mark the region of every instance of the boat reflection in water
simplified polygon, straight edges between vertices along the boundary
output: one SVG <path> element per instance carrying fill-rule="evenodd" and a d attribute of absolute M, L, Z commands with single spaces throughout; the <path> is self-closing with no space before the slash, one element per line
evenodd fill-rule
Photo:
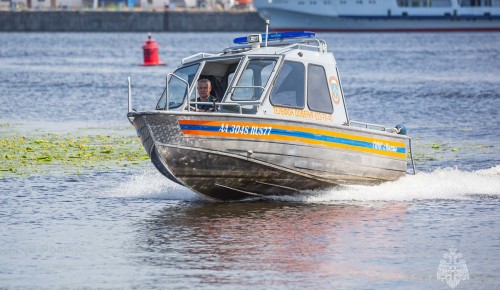
<path fill-rule="evenodd" d="M 275 195 L 296 195 L 304 191 L 348 184 L 374 184 L 397 179 L 407 173 L 407 147 L 412 145 L 403 126 L 392 128 L 349 120 L 335 59 L 324 41 L 316 38 L 313 32 L 296 32 L 292 33 L 257 34 L 235 39 L 236 46 L 224 49 L 220 54 L 200 53 L 183 59 L 180 68 L 167 76 L 167 86 L 157 105 L 156 110 L 137 112 L 131 110 L 130 93 L 128 115 L 154 165 L 164 176 L 208 198 L 219 200 L 238 200 L 248 198 L 264 198 Z M 202 102 L 197 90 L 197 81 L 207 78 L 211 83 L 213 99 Z"/>
<path fill-rule="evenodd" d="M 166 207 L 150 219 L 137 225 L 138 235 L 137 245 L 147 258 L 137 263 L 161 268 L 169 277 L 171 285 L 186 285 L 186 281 L 204 282 L 210 285 L 222 284 L 251 286 L 276 285 L 303 285 L 305 280 L 314 289 L 324 289 L 325 285 L 360 286 L 354 277 L 359 277 L 365 282 L 391 282 L 410 279 L 400 264 L 405 255 L 397 250 L 406 241 L 401 241 L 402 235 L 393 233 L 405 231 L 405 203 L 383 203 L 379 206 L 302 204 L 273 202 L 245 203 L 232 203 L 230 207 L 223 203 L 184 203 Z"/>

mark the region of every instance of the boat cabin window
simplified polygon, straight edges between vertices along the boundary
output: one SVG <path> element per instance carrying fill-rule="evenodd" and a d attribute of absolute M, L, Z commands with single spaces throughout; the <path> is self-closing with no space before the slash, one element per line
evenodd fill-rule
<path fill-rule="evenodd" d="M 333 113 L 333 106 L 328 85 L 328 81 L 326 75 L 325 69 L 321 66 L 317 65 L 308 65 L 307 94 L 307 100 L 308 106 L 311 111 L 315 111 L 329 114 Z"/>
<path fill-rule="evenodd" d="M 211 95 L 217 98 L 218 102 L 222 101 L 224 95 L 226 91 L 231 80 L 228 76 L 233 74 L 242 58 L 240 57 L 237 58 L 221 59 L 213 61 L 207 61 L 202 69 L 202 70 L 198 79 L 207 79 L 210 81 L 212 90 L 211 91 Z M 198 96 L 197 90 L 193 90 L 191 97 L 191 100 L 194 101 Z"/>
<path fill-rule="evenodd" d="M 167 107 L 167 98 L 169 101 L 168 108 L 170 109 L 179 107 L 183 104 L 184 99 L 188 92 L 188 89 L 191 85 L 198 69 L 199 64 L 196 64 L 185 67 L 182 67 L 176 70 L 169 80 L 168 83 L 168 90 L 164 91 L 157 105 L 156 110 L 165 110 Z M 168 99 L 167 96 L 167 92 L 168 94 Z"/>
<path fill-rule="evenodd" d="M 305 68 L 303 64 L 299 62 L 285 61 L 278 74 L 278 76 L 271 94 L 270 100 L 273 106 L 281 106 L 297 108 L 304 108 L 305 100 L 304 102 L 305 96 L 304 97 L 305 89 Z"/>
<path fill-rule="evenodd" d="M 250 101 L 259 100 L 266 86 L 272 72 L 277 62 L 277 59 L 268 59 L 250 59 L 247 63 L 245 68 L 242 73 L 240 78 L 237 83 L 231 96 L 231 100 L 236 101 Z"/>

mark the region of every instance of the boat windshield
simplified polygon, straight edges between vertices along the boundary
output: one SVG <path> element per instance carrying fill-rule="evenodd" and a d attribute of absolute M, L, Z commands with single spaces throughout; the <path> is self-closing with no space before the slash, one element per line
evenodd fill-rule
<path fill-rule="evenodd" d="M 168 101 L 168 109 L 176 108 L 182 105 L 195 76 L 199 66 L 199 63 L 188 66 L 179 68 L 173 73 L 168 81 L 168 89 L 166 88 L 159 101 L 156 108 L 158 110 L 163 110 L 167 109 L 167 99 Z"/>
<path fill-rule="evenodd" d="M 263 58 L 257 58 L 253 59 L 250 59 L 247 63 L 236 86 L 234 86 L 234 90 L 231 97 L 231 100 L 236 101 L 252 101 L 259 100 L 266 86 L 272 72 L 277 63 L 277 59 Z"/>

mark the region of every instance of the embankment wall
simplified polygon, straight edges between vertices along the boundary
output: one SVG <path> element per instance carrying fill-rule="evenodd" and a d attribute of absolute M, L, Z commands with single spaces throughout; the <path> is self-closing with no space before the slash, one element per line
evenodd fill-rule
<path fill-rule="evenodd" d="M 180 32 L 236 31 L 261 31 L 265 29 L 265 23 L 256 12 L 181 12 L 177 11 L 157 12 L 101 12 L 61 11 L 50 11 L 46 12 L 38 11 L 8 12 L 0 12 L 0 31 L 9 32 L 106 32 L 155 32 L 159 31 Z"/>

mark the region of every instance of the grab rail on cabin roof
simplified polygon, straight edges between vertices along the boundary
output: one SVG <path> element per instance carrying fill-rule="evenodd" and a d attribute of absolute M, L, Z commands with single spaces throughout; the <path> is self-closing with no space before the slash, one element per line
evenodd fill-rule
<path fill-rule="evenodd" d="M 304 39 L 300 41 L 298 40 L 293 40 L 270 42 L 268 43 L 268 47 L 281 46 L 285 46 L 280 50 L 279 50 L 274 54 L 282 53 L 282 51 L 290 50 L 295 49 L 300 49 L 296 46 L 303 46 L 314 49 L 321 53 L 325 53 L 327 50 L 327 46 L 325 41 L 317 39 Z M 245 44 L 247 45 L 240 45 L 236 46 L 228 47 L 223 50 L 223 54 L 235 53 L 239 53 L 248 51 L 252 49 L 251 45 Z M 316 45 L 310 45 L 310 43 L 314 43 Z"/>
<path fill-rule="evenodd" d="M 186 64 L 184 63 L 190 62 L 207 57 L 216 56 L 216 54 L 214 54 L 201 52 L 196 54 L 195 54 L 182 59 L 181 62 L 181 64 Z"/>
<path fill-rule="evenodd" d="M 324 54 L 327 50 L 327 46 L 325 41 L 317 39 L 309 39 L 306 41 L 291 44 L 275 52 L 275 54 L 279 54 L 284 52 L 288 50 L 299 49 L 302 47 L 309 48 L 315 50 L 319 50 L 317 51 Z"/>

